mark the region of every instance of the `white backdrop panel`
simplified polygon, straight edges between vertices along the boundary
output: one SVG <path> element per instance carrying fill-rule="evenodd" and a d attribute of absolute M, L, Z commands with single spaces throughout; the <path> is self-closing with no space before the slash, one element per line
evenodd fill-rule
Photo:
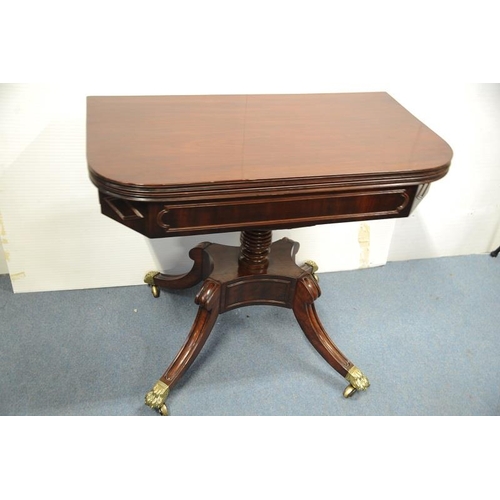
<path fill-rule="evenodd" d="M 494 6 L 455 4 L 452 13 L 447 5 L 428 2 L 402 7 L 400 2 L 321 2 L 268 1 L 236 2 L 218 1 L 149 2 L 136 6 L 86 2 L 80 5 L 10 2 L 0 37 L 6 49 L 1 70 L 16 68 L 13 81 L 40 80 L 67 82 L 58 84 L 0 85 L 0 217 L 1 239 L 16 292 L 139 284 L 146 270 L 189 266 L 186 252 L 198 238 L 150 240 L 100 215 L 96 190 L 88 180 L 85 153 L 85 95 L 301 93 L 373 91 L 385 90 L 451 144 L 456 154 L 449 176 L 433 185 L 428 196 L 410 218 L 366 224 L 357 223 L 293 230 L 291 236 L 302 243 L 299 259 L 316 259 L 324 271 L 379 265 L 384 261 L 488 252 L 500 245 L 500 112 L 500 84 L 457 84 L 464 79 L 495 80 L 498 38 Z M 209 236 L 212 241 L 237 243 L 237 234 Z M 411 83 L 367 82 L 367 78 L 392 81 L 405 76 Z M 362 83 L 337 83 L 345 75 Z M 0 273 L 7 266 L 0 254 Z"/>
<path fill-rule="evenodd" d="M 3 217 L 4 243 L 14 291 L 23 292 L 114 286 L 139 284 L 147 271 L 154 269 L 167 270 L 188 268 L 190 262 L 186 252 L 202 240 L 238 245 L 238 234 L 232 234 L 150 240 L 100 214 L 96 188 L 89 182 L 85 154 L 85 97 L 95 89 L 69 88 L 62 86 L 7 85 L 2 90 L 2 108 L 9 124 L 6 128 L 9 140 L 3 146 L 2 196 L 0 200 L 0 211 Z M 318 261 L 322 272 L 382 265 L 386 262 L 394 225 L 394 221 L 378 221 L 371 223 L 351 223 L 276 232 L 275 238 L 286 235 L 302 243 L 297 261 L 311 259 Z M 154 89 L 138 86 L 132 93 L 154 93 Z M 118 87 L 114 93 L 122 93 Z"/>
<path fill-rule="evenodd" d="M 85 152 L 85 96 L 102 94 L 215 93 L 216 85 L 185 82 L 152 86 L 136 83 L 96 85 L 0 85 L 1 136 L 0 191 L 1 238 L 15 291 L 20 292 L 128 285 L 141 283 L 144 272 L 153 269 L 171 270 L 189 268 L 188 249 L 204 239 L 237 245 L 238 234 L 156 240 L 149 240 L 100 214 L 96 190 L 88 179 Z M 312 259 L 317 261 L 322 272 L 382 265 L 388 260 L 402 260 L 488 252 L 500 245 L 500 142 L 500 84 L 333 84 L 313 86 L 284 84 L 280 87 L 271 85 L 220 85 L 220 93 L 325 91 L 332 92 L 386 90 L 413 113 L 449 142 L 454 150 L 454 159 L 449 175 L 431 187 L 430 193 L 410 218 L 369 224 L 357 223 L 320 226 L 276 233 L 275 237 L 285 234 L 302 243 L 298 260 Z"/>

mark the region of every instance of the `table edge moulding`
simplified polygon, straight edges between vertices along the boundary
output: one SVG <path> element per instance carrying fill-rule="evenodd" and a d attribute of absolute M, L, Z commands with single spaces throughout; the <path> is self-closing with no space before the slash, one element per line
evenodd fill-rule
<path fill-rule="evenodd" d="M 194 265 L 188 273 L 177 276 L 155 271 L 143 278 L 157 298 L 161 289 L 187 288 L 203 283 L 196 299 L 198 314 L 181 350 L 145 399 L 147 405 L 167 415 L 166 396 L 196 358 L 208 337 L 219 314 L 245 305 L 273 305 L 291 309 L 309 341 L 330 365 L 349 382 L 344 397 L 369 388 L 368 379 L 333 343 L 318 317 L 314 305 L 321 294 L 313 260 L 299 266 L 294 262 L 299 244 L 287 238 L 272 242 L 272 231 L 331 223 L 408 217 L 427 193 L 431 184 L 447 174 L 453 155 L 450 146 L 385 92 L 371 93 L 225 96 L 99 96 L 87 98 L 87 159 L 90 178 L 98 189 L 102 214 L 150 238 L 241 231 L 241 245 L 234 247 L 203 242 L 189 252 Z"/>

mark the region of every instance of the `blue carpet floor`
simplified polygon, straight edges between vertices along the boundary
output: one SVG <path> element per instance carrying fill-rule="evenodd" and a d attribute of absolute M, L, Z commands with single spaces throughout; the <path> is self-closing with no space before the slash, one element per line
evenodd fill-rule
<path fill-rule="evenodd" d="M 244 308 L 221 315 L 198 359 L 171 392 L 167 401 L 171 415 L 364 415 L 377 416 L 406 415 L 500 415 L 500 260 L 484 255 L 390 263 L 380 268 L 319 275 L 323 295 L 315 302 L 320 319 L 336 344 L 370 378 L 371 388 L 347 400 L 341 396 L 346 383 L 308 343 L 290 310 L 263 306 Z M 8 276 L 0 276 L 0 415 L 157 415 L 142 403 L 146 394 L 182 346 L 197 310 L 192 301 L 199 287 L 179 292 L 162 292 L 160 298 L 154 300 L 147 286 L 26 294 L 13 294 Z"/>

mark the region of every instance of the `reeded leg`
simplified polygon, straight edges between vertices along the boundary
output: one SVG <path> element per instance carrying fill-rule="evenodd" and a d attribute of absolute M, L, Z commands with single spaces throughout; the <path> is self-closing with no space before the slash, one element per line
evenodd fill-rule
<path fill-rule="evenodd" d="M 329 337 L 319 319 L 313 303 L 321 294 L 318 284 L 311 274 L 306 274 L 298 280 L 293 306 L 293 311 L 298 322 L 308 339 L 314 347 L 331 366 L 341 375 L 349 381 L 349 385 L 344 392 L 344 397 L 349 397 L 359 390 L 366 390 L 369 386 L 368 380 L 345 356 L 338 348 Z"/>
<path fill-rule="evenodd" d="M 159 273 L 150 273 L 146 281 L 153 287 L 153 294 L 158 291 L 159 286 L 167 288 L 186 288 L 205 280 L 202 288 L 195 300 L 199 307 L 197 315 L 186 341 L 169 367 L 145 398 L 145 403 L 165 416 L 168 412 L 165 402 L 170 390 L 195 360 L 210 334 L 219 314 L 240 307 L 254 305 L 270 305 L 292 308 L 298 322 L 310 342 L 329 364 L 350 383 L 344 392 L 344 397 L 349 397 L 357 391 L 368 389 L 368 379 L 344 355 L 331 340 L 322 325 L 315 310 L 314 302 L 321 294 L 318 284 L 317 265 L 310 260 L 300 267 L 294 262 L 299 246 L 297 242 L 284 238 L 272 244 L 271 231 L 243 231 L 240 247 L 203 243 L 191 250 L 190 255 L 194 262 L 192 270 L 181 276 L 170 276 Z"/>
<path fill-rule="evenodd" d="M 189 272 L 182 275 L 169 275 L 153 271 L 146 274 L 144 281 L 151 286 L 152 293 L 155 298 L 159 297 L 160 293 L 160 287 L 170 289 L 183 289 L 192 287 L 199 283 L 209 276 L 212 269 L 212 265 L 210 261 L 210 257 L 205 251 L 212 243 L 204 242 L 191 249 L 189 253 L 190 258 L 194 261 L 193 267 Z"/>
<path fill-rule="evenodd" d="M 197 315 L 187 339 L 174 360 L 151 391 L 146 395 L 145 403 L 152 408 L 157 410 L 163 415 L 167 415 L 167 409 L 165 402 L 167 396 L 170 390 L 194 361 L 201 350 L 213 328 L 219 313 L 220 285 L 218 282 L 208 279 L 197 296 L 195 300 L 199 307 Z"/>

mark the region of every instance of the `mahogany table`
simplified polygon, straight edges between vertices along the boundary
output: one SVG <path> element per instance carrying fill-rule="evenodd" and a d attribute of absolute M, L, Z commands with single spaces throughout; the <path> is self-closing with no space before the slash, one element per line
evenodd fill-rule
<path fill-rule="evenodd" d="M 98 188 L 102 213 L 150 238 L 241 231 L 241 247 L 232 247 L 204 242 L 192 249 L 189 254 L 194 262 L 191 272 L 177 277 L 153 271 L 144 277 L 156 297 L 160 288 L 180 289 L 204 282 L 196 298 L 198 313 L 185 343 L 174 360 L 146 397 L 146 405 L 167 415 L 165 401 L 169 391 L 193 362 L 210 334 L 218 315 L 240 307 L 261 304 L 291 308 L 307 338 L 328 363 L 347 380 L 346 397 L 369 386 L 368 378 L 335 346 L 320 322 L 313 303 L 320 295 L 314 262 L 297 265 L 294 260 L 299 244 L 286 238 L 272 243 L 272 230 L 338 222 L 407 217 L 426 194 L 430 184 L 447 174 L 453 152 L 445 142 L 386 93 L 293 95 L 177 96 L 87 97 L 87 161 L 91 180 Z"/>

